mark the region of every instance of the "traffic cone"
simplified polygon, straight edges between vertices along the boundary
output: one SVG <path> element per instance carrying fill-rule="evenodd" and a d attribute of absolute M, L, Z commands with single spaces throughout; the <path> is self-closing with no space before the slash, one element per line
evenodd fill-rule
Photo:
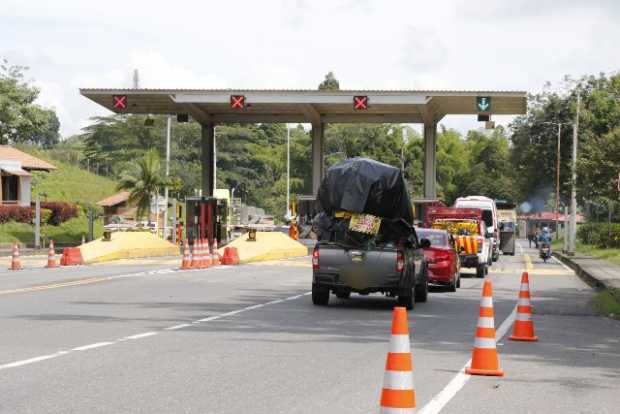
<path fill-rule="evenodd" d="M 52 268 L 57 267 L 57 264 L 55 259 L 55 255 L 54 244 L 53 240 L 50 240 L 49 244 L 48 257 L 46 268 Z"/>
<path fill-rule="evenodd" d="M 534 335 L 534 325 L 531 317 L 532 313 L 532 307 L 530 302 L 529 281 L 529 276 L 527 272 L 523 272 L 521 282 L 518 300 L 516 319 L 514 324 L 513 333 L 509 338 L 510 340 L 521 341 L 538 341 L 538 337 Z"/>
<path fill-rule="evenodd" d="M 199 239 L 198 242 L 198 253 L 197 268 L 201 269 L 205 267 L 205 263 L 204 248 L 203 239 Z"/>
<path fill-rule="evenodd" d="M 16 243 L 14 243 L 13 246 L 12 256 L 11 263 L 9 270 L 22 270 L 23 268 L 21 264 L 19 250 L 19 245 Z"/>
<path fill-rule="evenodd" d="M 195 239 L 193 244 L 191 247 L 191 257 L 190 268 L 194 269 L 198 268 L 199 264 L 199 254 L 198 243 L 198 239 Z"/>
<path fill-rule="evenodd" d="M 213 264 L 213 259 L 210 246 L 207 238 L 205 241 L 205 268 L 211 267 Z"/>
<path fill-rule="evenodd" d="M 472 353 L 471 366 L 465 369 L 466 374 L 475 375 L 503 376 L 503 371 L 499 369 L 499 362 L 496 345 L 492 291 L 492 284 L 490 279 L 485 279 L 480 306 L 479 315 L 475 337 L 475 342 Z"/>
<path fill-rule="evenodd" d="M 213 265 L 220 265 L 221 263 L 219 254 L 218 249 L 218 245 L 217 240 L 215 237 L 213 242 L 212 249 L 212 257 Z"/>
<path fill-rule="evenodd" d="M 416 405 L 415 392 L 413 380 L 413 365 L 411 352 L 406 308 L 402 307 L 395 307 L 393 313 L 392 328 L 389 349 L 387 356 L 380 406 L 381 405 L 381 414 L 407 414 L 414 413 Z"/>
<path fill-rule="evenodd" d="M 181 269 L 190 269 L 191 267 L 191 255 L 189 247 L 188 241 L 187 238 L 184 242 L 183 255 L 182 263 L 181 265 Z"/>

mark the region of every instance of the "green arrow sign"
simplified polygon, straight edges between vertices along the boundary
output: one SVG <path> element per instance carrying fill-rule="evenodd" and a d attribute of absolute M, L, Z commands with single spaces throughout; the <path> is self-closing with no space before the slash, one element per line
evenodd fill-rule
<path fill-rule="evenodd" d="M 477 111 L 480 112 L 490 112 L 491 106 L 491 97 L 477 97 L 476 100 Z"/>

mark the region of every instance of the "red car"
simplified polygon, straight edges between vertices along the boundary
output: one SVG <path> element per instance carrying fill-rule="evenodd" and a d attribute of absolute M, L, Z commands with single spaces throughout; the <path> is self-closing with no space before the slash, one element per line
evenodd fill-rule
<path fill-rule="evenodd" d="M 428 267 L 429 283 L 434 285 L 447 286 L 449 291 L 455 292 L 457 287 L 460 287 L 460 264 L 458 255 L 454 247 L 454 241 L 451 235 L 447 231 L 436 229 L 416 228 L 418 239 L 429 239 L 431 247 L 425 248 L 424 252 Z"/>

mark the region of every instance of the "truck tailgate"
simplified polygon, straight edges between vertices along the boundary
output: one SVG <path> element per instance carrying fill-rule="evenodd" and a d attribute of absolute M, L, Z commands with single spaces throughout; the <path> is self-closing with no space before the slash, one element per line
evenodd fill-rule
<path fill-rule="evenodd" d="M 321 245 L 319 261 L 320 273 L 338 275 L 339 283 L 357 290 L 362 290 L 371 287 L 377 287 L 395 285 L 400 279 L 400 274 L 396 272 L 396 249 L 391 248 L 369 250 L 359 249 L 346 249 L 337 245 Z"/>

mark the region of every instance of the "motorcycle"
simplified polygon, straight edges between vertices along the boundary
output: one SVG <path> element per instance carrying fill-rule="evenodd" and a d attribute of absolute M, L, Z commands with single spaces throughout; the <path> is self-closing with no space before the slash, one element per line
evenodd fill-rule
<path fill-rule="evenodd" d="M 546 264 L 547 260 L 551 257 L 551 252 L 550 245 L 546 243 L 542 243 L 539 252 L 539 256 Z"/>

